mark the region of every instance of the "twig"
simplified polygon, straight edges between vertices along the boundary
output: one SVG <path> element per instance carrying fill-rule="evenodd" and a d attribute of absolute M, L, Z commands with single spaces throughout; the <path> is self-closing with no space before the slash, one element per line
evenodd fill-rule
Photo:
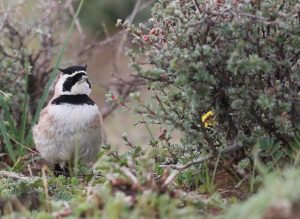
<path fill-rule="evenodd" d="M 120 61 L 123 49 L 127 39 L 128 33 L 129 32 L 127 28 L 119 41 L 115 55 L 113 67 L 114 67 L 115 74 L 119 74 L 118 65 L 119 63 L 120 65 Z M 142 0 L 136 0 L 135 6 L 134 7 L 131 13 L 127 18 L 126 20 L 128 26 L 132 24 L 134 20 L 134 19 L 138 12 L 141 4 Z M 121 94 L 118 92 L 118 88 L 115 86 L 110 86 L 110 89 L 114 96 L 118 96 Z M 117 106 L 112 106 L 111 105 L 109 113 L 116 109 Z M 113 81 L 114 82 L 118 80 L 119 79 L 114 78 Z M 127 96 L 129 94 L 128 92 Z"/>
<path fill-rule="evenodd" d="M 163 183 L 162 187 L 163 186 L 164 187 L 168 186 L 172 181 L 173 183 L 173 181 L 180 171 L 178 170 L 174 170 L 166 179 Z"/>
<path fill-rule="evenodd" d="M 119 39 L 126 31 L 127 30 L 123 30 L 121 31 L 120 31 L 115 34 L 114 35 L 99 42 L 96 42 L 88 44 L 87 46 L 80 51 L 78 52 L 77 56 L 80 57 L 84 56 L 85 55 L 88 59 L 93 53 L 93 52 L 97 51 L 97 53 L 100 53 L 100 48 L 103 47 L 108 44 L 111 44 Z"/>
<path fill-rule="evenodd" d="M 81 39 L 81 42 L 82 44 L 85 38 L 85 35 L 84 34 L 80 23 L 78 17 L 75 16 L 75 12 L 73 7 L 72 4 L 72 0 L 70 0 L 66 3 L 65 7 L 68 8 L 70 14 L 75 20 L 75 24 L 78 31 Z"/>
<path fill-rule="evenodd" d="M 46 208 L 48 212 L 51 212 L 51 207 L 49 195 L 48 188 L 48 183 L 46 175 L 46 170 L 49 169 L 45 166 L 43 166 L 42 169 L 42 176 L 44 191 L 45 196 L 46 200 Z"/>
<path fill-rule="evenodd" d="M 131 93 L 137 90 L 139 86 L 144 85 L 145 83 L 145 81 L 140 79 L 141 78 L 133 77 L 132 79 L 128 80 L 120 79 L 115 76 L 114 75 L 115 79 L 111 84 L 110 82 L 110 87 L 115 87 L 115 90 L 117 90 L 118 96 L 122 97 L 124 101 L 125 100 L 126 100 L 130 93 Z M 113 102 L 108 103 L 103 107 L 102 112 L 102 117 L 105 118 L 111 113 L 120 105 L 118 102 L 115 101 Z"/>
<path fill-rule="evenodd" d="M 128 168 L 124 167 L 121 168 L 122 173 L 128 177 L 133 183 L 135 185 L 139 185 L 138 179 L 136 177 Z"/>
<path fill-rule="evenodd" d="M 31 165 L 29 163 L 27 166 L 30 176 L 33 177 L 32 168 L 31 170 Z"/>
<path fill-rule="evenodd" d="M 160 167 L 167 168 L 175 169 L 178 170 L 182 170 L 186 169 L 195 164 L 198 164 L 206 161 L 214 157 L 214 152 L 213 154 L 212 152 L 207 155 L 203 157 L 201 157 L 195 160 L 193 160 L 183 165 L 184 164 L 180 164 L 172 165 L 174 164 L 168 165 L 160 165 Z M 242 145 L 236 144 L 234 145 L 233 145 L 219 151 L 221 152 L 218 153 L 222 154 L 229 153 L 237 150 L 243 147 Z"/>
<path fill-rule="evenodd" d="M 128 32 L 127 30 L 122 37 L 118 46 L 116 54 L 116 60 L 118 64 L 119 62 L 123 48 L 127 38 Z M 137 0 L 133 9 L 131 13 L 128 17 L 127 21 L 128 25 L 131 25 L 133 22 L 135 17 L 139 10 L 140 5 L 142 1 L 141 0 Z"/>
<path fill-rule="evenodd" d="M 197 0 L 192 0 L 193 3 L 195 7 L 199 14 L 201 14 L 201 11 L 198 3 Z"/>
<path fill-rule="evenodd" d="M 243 17 L 249 18 L 267 25 L 272 25 L 277 23 L 277 21 L 274 21 L 270 20 L 270 18 L 265 17 L 253 14 L 245 13 L 238 11 L 234 11 L 230 10 L 226 12 L 212 12 L 212 15 L 218 16 L 222 16 L 224 17 L 228 16 L 232 16 L 236 17 L 240 19 L 241 18 L 245 18 Z M 207 11 L 206 13 L 208 13 Z"/>
<path fill-rule="evenodd" d="M 39 152 L 35 151 L 21 143 L 11 136 L 12 135 L 7 134 L 10 139 L 14 142 L 22 147 L 23 147 L 32 153 L 37 155 L 41 156 L 41 154 Z"/>
<path fill-rule="evenodd" d="M 62 209 L 52 213 L 51 215 L 55 218 L 63 218 L 68 216 L 72 214 L 73 210 L 72 212 L 72 209 L 69 207 Z"/>
<path fill-rule="evenodd" d="M 240 188 L 242 184 L 249 179 L 250 175 L 249 174 L 247 175 L 234 186 L 235 189 L 239 188 L 239 186 Z"/>
<path fill-rule="evenodd" d="M 138 87 L 145 84 L 145 80 L 142 79 L 135 76 L 130 80 L 125 80 L 118 76 L 118 68 L 116 67 L 119 62 L 128 34 L 128 30 L 123 30 L 112 36 L 97 44 L 92 47 L 85 48 L 84 51 L 89 51 L 95 47 L 100 47 L 106 44 L 114 42 L 117 38 L 119 42 L 115 56 L 114 72 L 113 76 L 114 78 L 108 87 L 115 97 L 122 97 L 125 101 L 131 92 L 137 91 Z M 132 24 L 138 12 L 142 10 L 147 7 L 155 1 L 150 0 L 142 4 L 142 0 L 137 0 L 133 9 L 131 13 L 127 18 L 127 23 L 128 25 Z M 102 115 L 104 119 L 113 112 L 120 105 L 116 102 L 111 102 L 106 104 L 102 110 Z"/>
<path fill-rule="evenodd" d="M 35 177 L 29 177 L 22 174 L 19 174 L 14 172 L 4 171 L 0 171 L 0 177 L 4 177 L 16 179 L 21 180 L 31 180 L 37 178 Z"/>

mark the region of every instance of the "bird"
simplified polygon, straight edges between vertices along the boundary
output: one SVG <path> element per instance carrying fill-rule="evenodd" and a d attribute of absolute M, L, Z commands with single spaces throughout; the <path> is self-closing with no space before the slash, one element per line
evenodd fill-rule
<path fill-rule="evenodd" d="M 97 155 L 100 149 L 100 145 L 106 143 L 106 137 L 103 126 L 103 121 L 101 113 L 98 107 L 95 103 L 89 96 L 91 92 L 91 85 L 88 79 L 87 72 L 87 65 L 83 66 L 76 65 L 68 67 L 64 69 L 59 68 L 61 73 L 56 82 L 53 96 L 45 108 L 42 109 L 37 123 L 33 128 L 33 139 L 37 150 L 45 160 L 54 165 L 55 170 L 54 173 L 58 173 L 57 175 L 69 176 L 69 169 L 68 164 L 73 162 L 76 155 L 79 161 L 90 166 L 95 162 Z"/>

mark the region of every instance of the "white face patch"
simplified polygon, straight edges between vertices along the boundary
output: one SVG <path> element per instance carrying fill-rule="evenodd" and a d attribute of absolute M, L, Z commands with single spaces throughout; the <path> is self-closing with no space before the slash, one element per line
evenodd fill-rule
<path fill-rule="evenodd" d="M 64 74 L 62 75 L 71 76 L 71 77 L 79 73 L 83 73 L 86 74 L 86 71 L 81 71 L 83 70 L 79 71 L 76 71 L 71 74 Z"/>
<path fill-rule="evenodd" d="M 89 95 L 91 91 L 91 88 L 89 83 L 87 80 L 86 72 L 84 71 L 75 71 L 74 73 L 70 74 L 61 74 L 55 86 L 55 92 L 59 95 L 71 95 L 84 94 Z"/>
<path fill-rule="evenodd" d="M 71 94 L 75 95 L 78 94 L 84 94 L 89 95 L 91 91 L 90 87 L 85 78 L 83 81 L 77 83 L 73 86 L 71 90 Z"/>

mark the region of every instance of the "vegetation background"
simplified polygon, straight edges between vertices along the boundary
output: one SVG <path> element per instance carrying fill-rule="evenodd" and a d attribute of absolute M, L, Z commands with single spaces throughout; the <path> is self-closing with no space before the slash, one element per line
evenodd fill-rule
<path fill-rule="evenodd" d="M 174 0 L 91 0 L 87 1 L 17 0 L 2 0 L 0 5 L 0 112 L 0 215 L 4 218 L 215 218 L 299 218 L 299 154 L 300 135 L 299 130 L 300 6 L 297 0 L 242 1 Z M 102 111 L 109 144 L 103 145 L 92 172 L 75 159 L 71 177 L 55 177 L 33 146 L 30 127 L 37 122 L 40 111 L 51 95 L 58 68 L 76 64 L 87 64 L 93 89 L 92 95 Z"/>

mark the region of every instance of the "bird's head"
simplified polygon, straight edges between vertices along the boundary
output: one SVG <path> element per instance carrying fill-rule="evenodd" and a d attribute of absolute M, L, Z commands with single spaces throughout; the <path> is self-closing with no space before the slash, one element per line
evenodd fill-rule
<path fill-rule="evenodd" d="M 55 86 L 55 91 L 56 95 L 71 95 L 84 94 L 89 95 L 91 91 L 91 86 L 88 80 L 87 74 L 86 71 L 87 66 L 83 66 L 71 66 L 67 68 L 63 69 L 58 68 L 61 72 Z"/>

